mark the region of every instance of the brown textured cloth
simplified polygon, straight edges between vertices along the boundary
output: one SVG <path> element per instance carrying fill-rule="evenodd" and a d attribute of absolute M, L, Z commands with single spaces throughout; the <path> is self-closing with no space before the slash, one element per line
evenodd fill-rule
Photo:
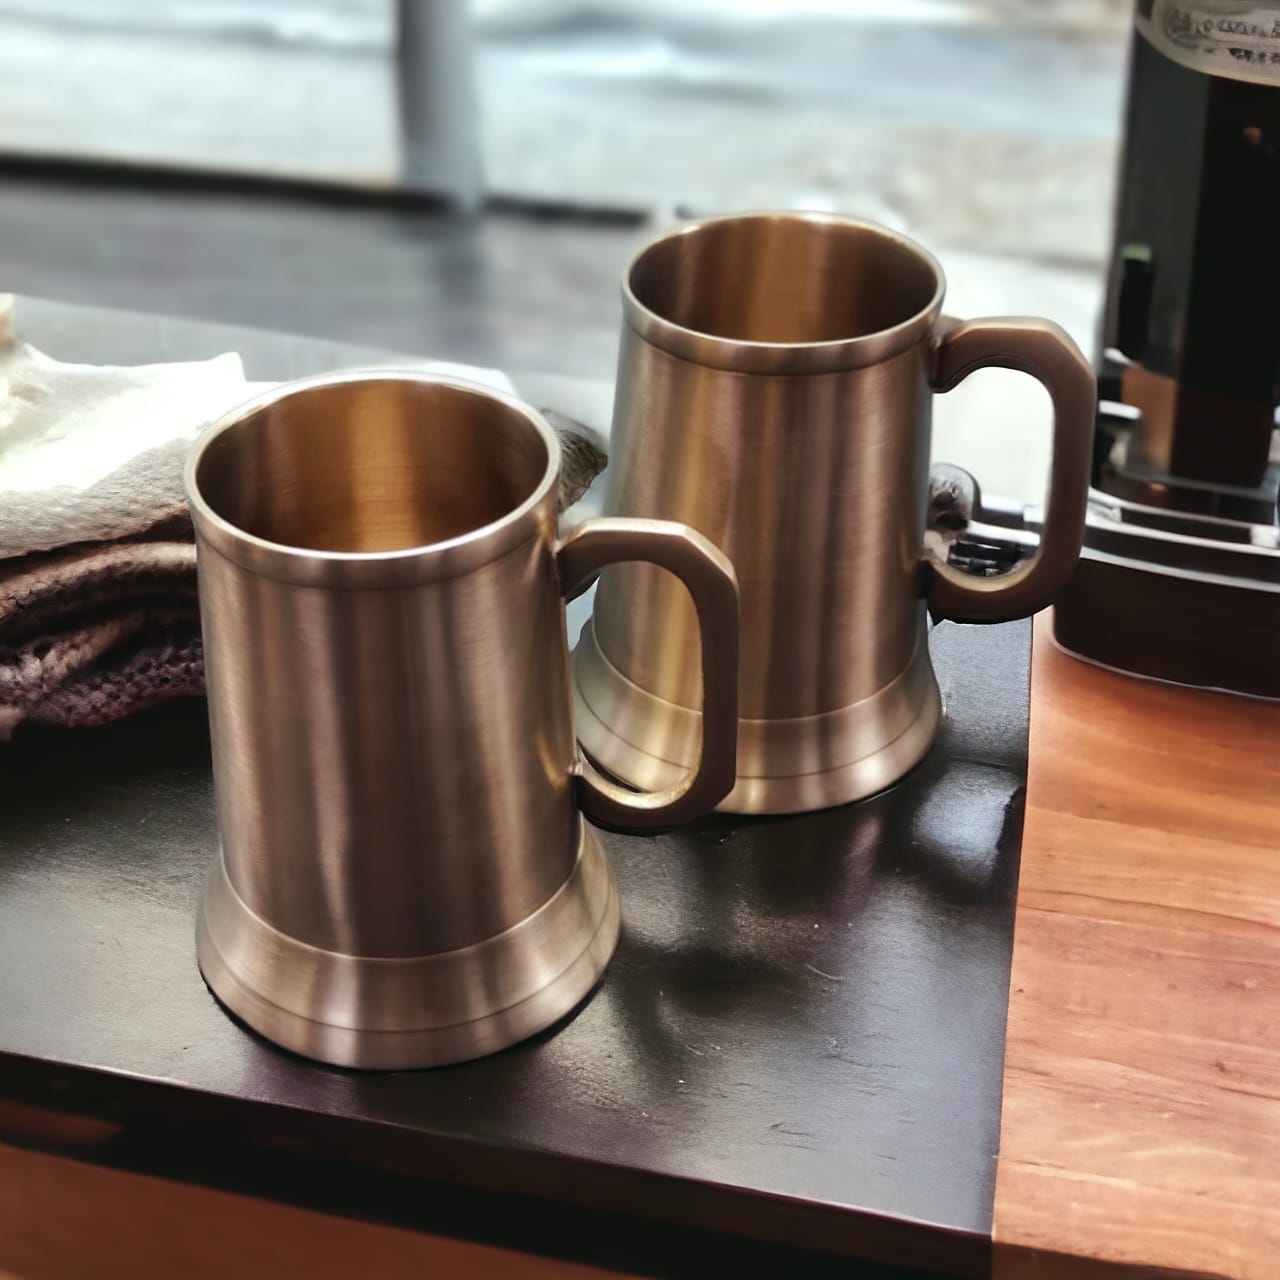
<path fill-rule="evenodd" d="M 69 727 L 100 724 L 115 720 L 174 697 L 203 695 L 204 681 L 192 531 L 184 510 L 175 519 L 171 503 L 156 508 L 157 523 L 140 534 L 115 542 L 75 546 L 0 560 L 0 741 L 8 740 L 21 722 Z M 607 463 L 603 441 L 590 430 L 559 415 L 549 414 L 564 448 L 560 500 L 561 510 L 578 500 Z"/>
<path fill-rule="evenodd" d="M 170 530 L 168 538 L 76 548 L 0 562 L 0 740 L 6 740 L 22 721 L 68 726 L 96 724 L 114 720 L 174 696 L 203 694 L 203 669 L 195 588 L 195 547 L 190 541 L 175 541 Z"/>

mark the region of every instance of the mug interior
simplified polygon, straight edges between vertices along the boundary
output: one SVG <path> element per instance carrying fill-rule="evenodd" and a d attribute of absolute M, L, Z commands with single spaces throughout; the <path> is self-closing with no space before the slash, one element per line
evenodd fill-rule
<path fill-rule="evenodd" d="M 545 480 L 551 460 L 548 444 L 532 421 L 513 406 L 482 391 L 444 383 L 390 376 L 337 381 L 295 389 L 249 413 L 211 439 L 197 465 L 194 478 L 199 494 L 214 513 L 247 534 L 288 547 L 339 553 L 386 552 L 426 546 L 462 536 L 497 522 L 527 501 Z"/>
<path fill-rule="evenodd" d="M 801 215 L 763 214 L 707 221 L 655 243 L 633 262 L 627 283 L 636 301 L 668 322 L 708 336 L 736 341 L 776 344 L 807 344 L 842 341 L 868 336 L 907 322 L 931 306 L 942 284 L 934 264 L 907 242 L 873 225 Z"/>

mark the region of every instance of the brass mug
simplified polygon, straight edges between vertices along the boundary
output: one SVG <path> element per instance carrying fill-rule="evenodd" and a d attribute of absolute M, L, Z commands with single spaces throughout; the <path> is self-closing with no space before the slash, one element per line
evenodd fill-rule
<path fill-rule="evenodd" d="M 562 538 L 557 530 L 558 439 L 534 410 L 488 389 L 423 375 L 372 370 L 304 380 L 270 391 L 216 422 L 195 446 L 185 477 L 196 536 L 220 848 L 205 888 L 198 921 L 198 963 L 214 995 L 255 1030 L 293 1051 L 344 1067 L 423 1067 L 487 1054 L 540 1030 L 570 1010 L 599 979 L 618 938 L 620 905 L 597 839 L 581 817 L 637 828 L 671 825 L 712 807 L 733 785 L 736 708 L 737 587 L 728 560 L 696 532 L 650 520 L 589 520 Z M 595 775 L 580 762 L 573 729 L 563 597 L 609 560 L 647 558 L 680 576 L 696 602 L 705 648 L 705 747 L 694 768 L 657 794 L 637 795 Z"/>
<path fill-rule="evenodd" d="M 1025 617 L 1049 604 L 1070 575 L 1081 546 L 1096 391 L 1090 364 L 1062 330 L 1046 320 L 1019 318 L 957 322 L 941 317 L 945 277 L 933 256 L 906 238 L 870 223 L 825 214 L 763 213 L 706 220 L 678 229 L 638 253 L 624 274 L 622 336 L 604 511 L 610 515 L 678 520 L 701 531 L 735 562 L 742 596 L 738 780 L 720 808 L 741 813 L 782 813 L 827 807 L 864 797 L 892 783 L 923 758 L 940 722 L 940 699 L 927 651 L 927 614 L 970 622 Z M 964 575 L 925 549 L 932 398 L 986 365 L 1018 369 L 1041 380 L 1055 404 L 1052 471 L 1038 552 L 1032 561 L 990 580 Z M 700 740 L 698 638 L 687 596 L 670 577 L 647 566 L 625 564 L 602 573 L 592 615 L 573 657 L 578 733 L 585 752 L 616 777 L 643 788 L 664 786 L 696 757 Z"/>

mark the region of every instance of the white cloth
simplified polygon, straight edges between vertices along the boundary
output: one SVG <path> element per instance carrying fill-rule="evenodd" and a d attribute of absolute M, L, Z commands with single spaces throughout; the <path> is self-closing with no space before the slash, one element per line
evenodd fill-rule
<path fill-rule="evenodd" d="M 272 383 L 247 382 L 239 354 L 227 353 L 206 361 L 119 367 L 61 363 L 16 338 L 12 295 L 0 295 L 0 560 L 75 544 L 130 538 L 185 512 L 181 473 L 192 442 L 205 425 Z M 414 361 L 411 367 L 461 377 L 510 392 L 511 382 L 499 371 L 446 362 Z"/>
<path fill-rule="evenodd" d="M 169 699 L 203 693 L 203 666 L 195 586 L 195 551 L 182 488 L 182 471 L 194 438 L 205 425 L 271 384 L 246 382 L 240 356 L 230 352 L 207 361 L 119 368 L 60 363 L 14 337 L 13 297 L 0 294 L 0 741 L 6 740 L 24 723 L 77 727 L 107 723 Z M 507 377 L 496 371 L 442 362 L 414 362 L 414 366 L 511 391 Z M 566 435 L 583 489 L 604 464 L 604 457 L 577 434 Z"/>

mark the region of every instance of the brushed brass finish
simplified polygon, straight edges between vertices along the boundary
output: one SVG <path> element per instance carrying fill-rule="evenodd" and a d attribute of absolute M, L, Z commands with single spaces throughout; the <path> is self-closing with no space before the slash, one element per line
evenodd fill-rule
<path fill-rule="evenodd" d="M 609 870 L 578 810 L 633 828 L 668 825 L 714 805 L 733 785 L 736 717 L 736 585 L 727 559 L 694 530 L 650 520 L 590 521 L 558 544 L 556 498 L 560 445 L 539 414 L 488 389 L 421 375 L 369 371 L 308 380 L 277 389 L 225 417 L 200 439 L 185 476 L 196 534 L 221 849 L 200 910 L 198 961 L 215 995 L 253 1027 L 292 1050 L 346 1066 L 417 1067 L 492 1052 L 565 1014 L 598 980 L 618 938 L 618 908 Z M 634 795 L 584 770 L 574 741 L 562 589 L 617 556 L 650 558 L 688 581 L 709 652 L 729 656 L 707 674 L 706 749 L 658 795 Z"/>
<path fill-rule="evenodd" d="M 926 606 L 938 617 L 983 622 L 1025 616 L 1051 603 L 1079 557 L 1096 389 L 1088 362 L 1061 329 L 1046 321 L 1017 318 L 958 323 L 941 318 L 945 279 L 935 259 L 906 238 L 872 224 L 824 214 L 765 213 L 696 222 L 653 243 L 633 260 L 622 282 L 624 319 L 605 505 L 608 515 L 671 519 L 700 530 L 734 561 L 742 588 L 737 781 L 721 809 L 752 813 L 789 812 L 845 803 L 883 788 L 911 768 L 927 750 L 939 720 L 938 693 L 927 658 Z M 1029 564 L 997 579 L 968 578 L 931 557 L 924 546 L 933 394 L 992 364 L 1028 372 L 1045 384 L 1055 404 L 1053 467 L 1039 552 Z M 701 687 L 695 618 L 680 584 L 648 565 L 624 564 L 602 572 L 591 622 L 574 653 L 575 698 L 582 746 L 606 771 L 636 786 L 660 785 L 695 753 Z"/>
<path fill-rule="evenodd" d="M 580 850 L 572 873 L 544 906 L 504 934 L 452 951 L 399 958 L 353 956 L 312 948 L 257 918 L 232 886 L 222 857 L 212 867 L 198 924 L 197 948 L 204 977 L 223 1003 L 269 1039 L 303 1055 L 338 1065 L 375 1069 L 397 1069 L 465 1060 L 497 1051 L 538 1032 L 579 1003 L 599 979 L 616 946 L 621 918 L 615 883 L 596 837 L 587 824 L 579 824 Z"/>
<path fill-rule="evenodd" d="M 741 718 L 738 723 L 739 757 L 758 760 L 767 751 L 776 769 L 774 776 L 740 776 L 719 808 L 731 812 L 764 813 L 823 808 L 832 789 L 870 795 L 892 784 L 927 752 L 940 721 L 941 699 L 922 637 L 905 670 L 867 699 L 825 714 L 779 720 Z M 575 656 L 575 717 L 581 739 L 594 743 L 608 741 L 610 768 L 647 791 L 672 786 L 696 759 L 700 744 L 701 718 L 697 712 L 652 695 L 630 681 L 612 665 L 590 635 L 590 623 Z"/>

